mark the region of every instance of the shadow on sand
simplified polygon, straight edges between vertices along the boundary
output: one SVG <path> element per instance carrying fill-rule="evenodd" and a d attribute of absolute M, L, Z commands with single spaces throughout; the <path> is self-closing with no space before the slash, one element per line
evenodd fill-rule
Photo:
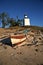
<path fill-rule="evenodd" d="M 6 39 L 2 39 L 0 42 L 3 44 L 7 45 L 12 46 L 10 38 L 4 38 Z"/>

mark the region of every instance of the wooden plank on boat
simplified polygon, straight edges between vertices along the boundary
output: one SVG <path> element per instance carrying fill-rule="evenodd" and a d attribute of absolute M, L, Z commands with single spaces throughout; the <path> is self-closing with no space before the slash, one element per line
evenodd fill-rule
<path fill-rule="evenodd" d="M 22 42 L 26 40 L 26 36 L 24 35 L 12 35 L 10 36 L 12 45 L 17 45 L 22 43 Z"/>

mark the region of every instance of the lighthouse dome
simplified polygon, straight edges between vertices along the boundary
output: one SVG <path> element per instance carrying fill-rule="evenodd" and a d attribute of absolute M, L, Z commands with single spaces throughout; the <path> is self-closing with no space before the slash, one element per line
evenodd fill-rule
<path fill-rule="evenodd" d="M 27 18 L 27 15 L 25 15 L 25 18 Z"/>

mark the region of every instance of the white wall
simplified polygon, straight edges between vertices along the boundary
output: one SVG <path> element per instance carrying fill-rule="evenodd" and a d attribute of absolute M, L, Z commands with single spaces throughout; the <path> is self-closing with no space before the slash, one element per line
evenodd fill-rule
<path fill-rule="evenodd" d="M 28 18 L 24 18 L 24 26 L 30 26 L 30 19 Z"/>

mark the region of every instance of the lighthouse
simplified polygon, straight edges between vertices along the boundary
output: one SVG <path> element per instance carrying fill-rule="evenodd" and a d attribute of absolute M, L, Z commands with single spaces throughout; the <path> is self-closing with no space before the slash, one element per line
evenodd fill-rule
<path fill-rule="evenodd" d="M 30 20 L 27 15 L 24 15 L 24 19 L 23 24 L 25 26 L 30 26 Z"/>

